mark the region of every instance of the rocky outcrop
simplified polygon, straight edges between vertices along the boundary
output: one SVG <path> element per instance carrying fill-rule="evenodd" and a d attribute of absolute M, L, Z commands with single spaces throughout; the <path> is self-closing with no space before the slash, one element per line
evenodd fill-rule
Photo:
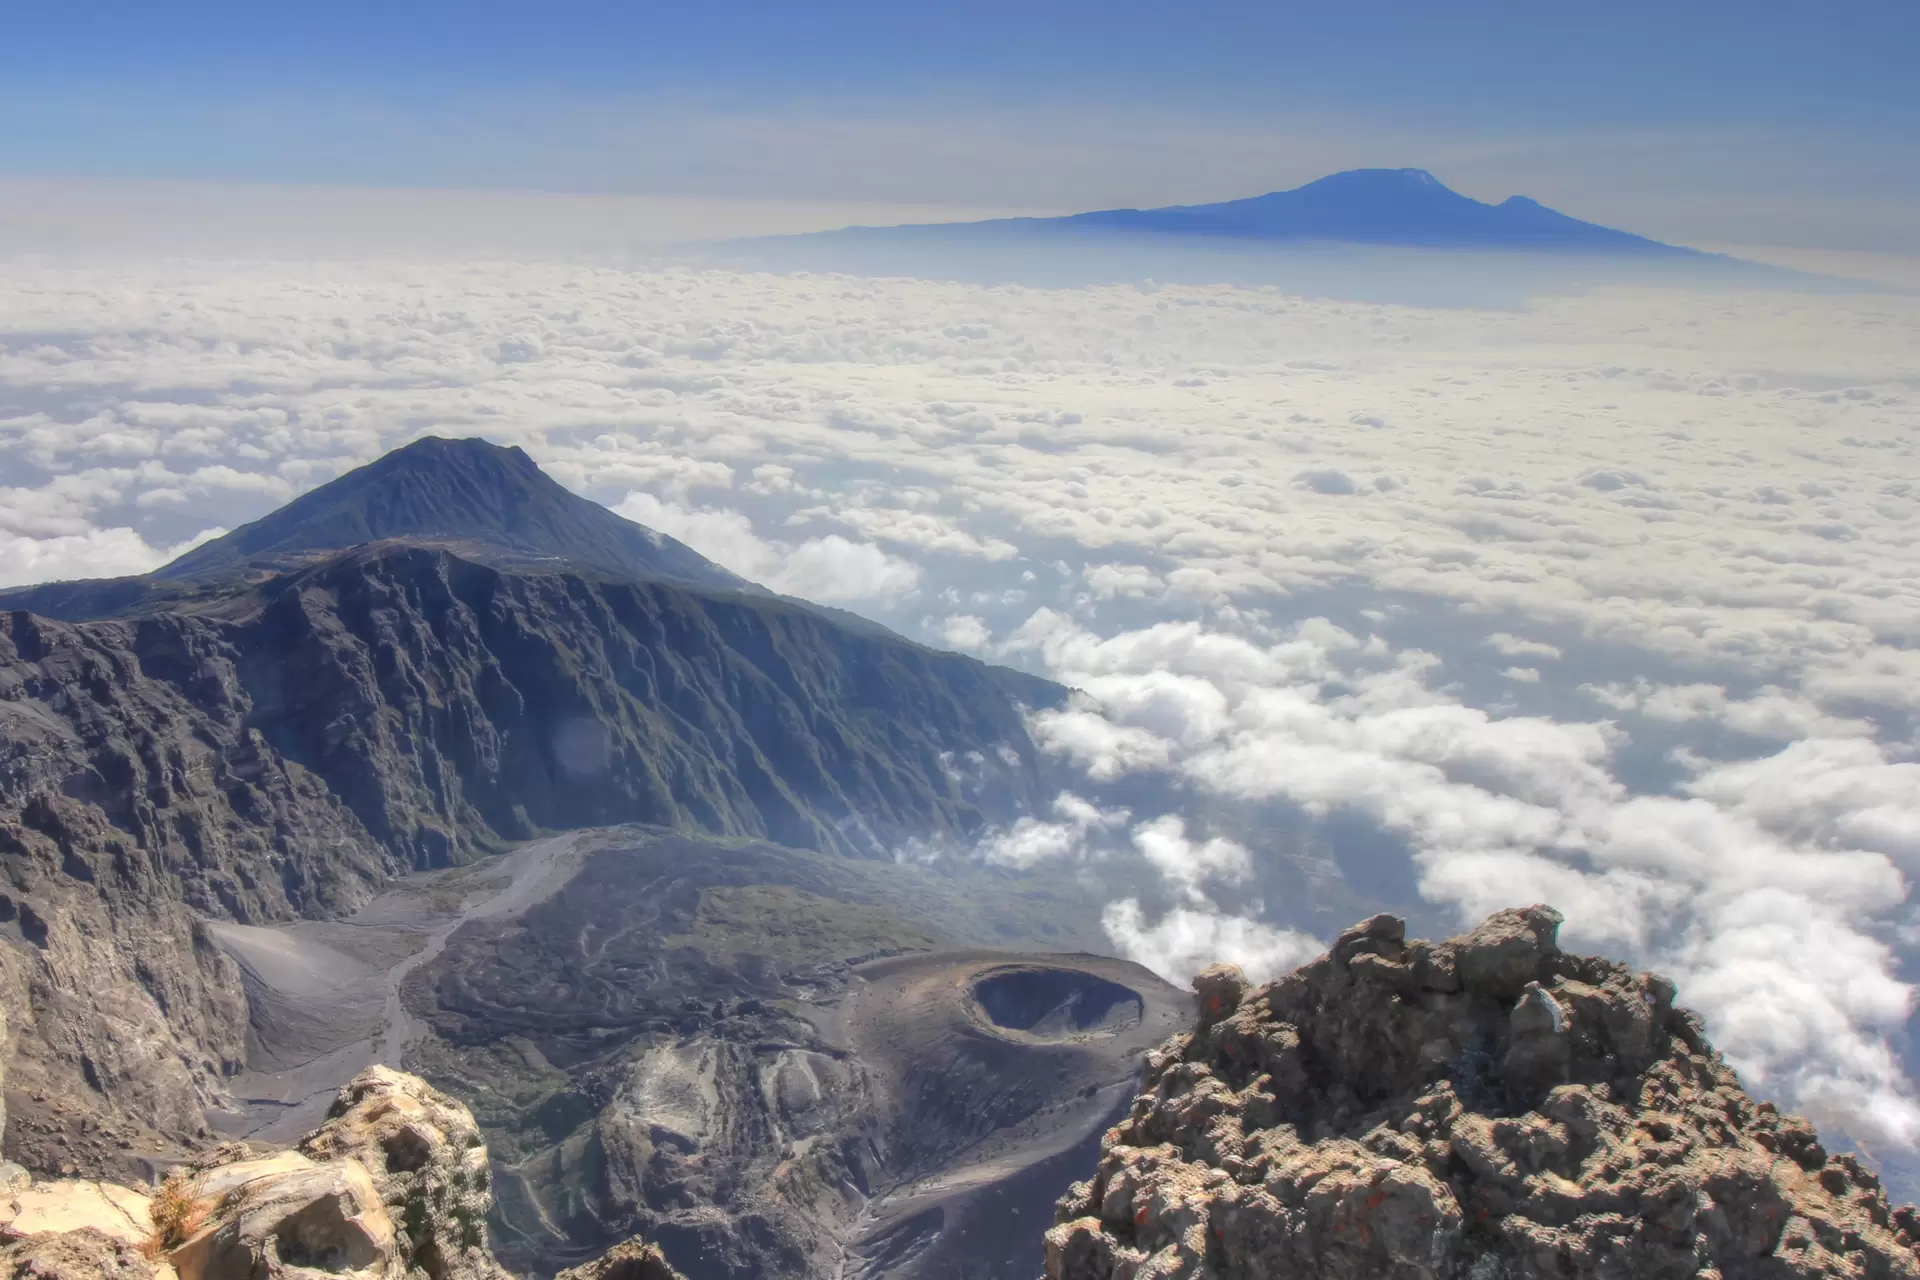
<path fill-rule="evenodd" d="M 0 616 L 0 1006 L 12 1014 L 10 1156 L 38 1170 L 138 1176 L 142 1155 L 174 1154 L 211 1140 L 201 1117 L 244 1058 L 247 1010 L 238 973 L 200 923 L 210 917 L 249 923 L 338 915 L 358 905 L 388 875 L 459 862 L 546 830 L 639 822 L 862 855 L 901 835 L 961 839 L 1034 803 L 1044 789 L 1018 698 L 1051 696 L 1052 686 L 835 622 L 791 602 L 568 574 L 507 572 L 436 549 L 389 542 L 166 611 L 113 620 L 66 624 L 23 612 Z"/>
<path fill-rule="evenodd" d="M 365 1165 L 351 1159 L 322 1165 L 295 1151 L 199 1165 L 162 1193 L 159 1203 L 177 1204 L 176 1212 L 157 1221 L 159 1251 L 183 1280 L 264 1280 L 307 1276 L 316 1271 L 344 1272 L 369 1280 L 408 1280 L 428 1273 L 411 1270 L 394 1224 Z"/>
<path fill-rule="evenodd" d="M 77 1179 L 51 1181 L 12 1189 L 0 1196 L 0 1236 L 23 1237 L 93 1230 L 134 1247 L 145 1243 L 151 1234 L 149 1196 L 110 1182 Z"/>
<path fill-rule="evenodd" d="M 1536 907 L 1498 913 L 1471 933 L 1439 944 L 1405 940 L 1403 921 L 1380 915 L 1342 934 L 1328 955 L 1257 991 L 1225 966 L 1200 976 L 1197 1026 L 1151 1053 L 1130 1117 L 1108 1134 L 1096 1175 L 1063 1198 L 1047 1242 L 1047 1280 L 1295 1277 L 1412 1280 L 1707 1280 L 1920 1276 L 1920 1214 L 1890 1205 L 1876 1177 L 1851 1155 L 1829 1155 L 1807 1122 L 1749 1097 L 1664 978 L 1558 949 L 1558 913 Z"/>
<path fill-rule="evenodd" d="M 670 1266 L 663 1252 L 657 1246 L 634 1240 L 616 1247 L 594 1262 L 560 1272 L 554 1280 L 685 1280 L 682 1276 Z"/>
<path fill-rule="evenodd" d="M 312 1267 L 383 1280 L 507 1280 L 487 1245 L 485 1222 L 492 1205 L 487 1153 L 470 1112 L 411 1075 L 376 1066 L 364 1071 L 341 1092 L 324 1123 L 293 1150 L 262 1154 L 239 1142 L 219 1147 L 174 1173 L 155 1198 L 154 1225 L 159 1247 L 183 1280 L 249 1280 L 306 1274 L 289 1268 Z"/>
<path fill-rule="evenodd" d="M 398 1243 L 403 1260 L 437 1280 L 489 1280 L 502 1275 L 489 1250 L 485 1226 L 493 1201 L 488 1153 L 471 1112 L 414 1076 L 376 1065 L 359 1074 L 339 1095 L 324 1125 L 301 1141 L 300 1152 L 316 1160 L 355 1163 L 369 1169 L 380 1197 L 400 1231 Z"/>
<path fill-rule="evenodd" d="M 139 1248 L 94 1229 L 88 1228 L 62 1233 L 37 1235 L 0 1244 L 0 1280 L 176 1280 L 169 1266 L 157 1265 Z"/>
<path fill-rule="evenodd" d="M 149 1196 L 132 1188 L 90 1180 L 60 1180 L 34 1184 L 25 1174 L 16 1174 L 0 1197 L 0 1280 L 178 1280 L 170 1266 L 155 1262 Z"/>
<path fill-rule="evenodd" d="M 359 1280 L 509 1280 L 489 1250 L 484 1223 L 491 1206 L 487 1152 L 469 1111 L 412 1076 L 374 1066 L 342 1091 L 325 1124 L 304 1139 L 297 1150 L 258 1152 L 242 1143 L 225 1144 L 180 1167 L 152 1194 L 94 1181 L 61 1180 L 14 1188 L 0 1199 L 0 1280 L 80 1280 L 309 1280 L 322 1275 L 347 1275 Z M 579 1272 L 592 1280 L 678 1280 L 655 1249 L 632 1240 Z"/>

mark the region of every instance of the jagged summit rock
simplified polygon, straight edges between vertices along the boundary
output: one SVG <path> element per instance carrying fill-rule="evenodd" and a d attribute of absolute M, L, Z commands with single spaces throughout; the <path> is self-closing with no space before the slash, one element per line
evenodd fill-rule
<path fill-rule="evenodd" d="M 1282 1276 L 1313 1280 L 1722 1280 L 1920 1276 L 1920 1213 L 1890 1205 L 1876 1176 L 1850 1155 L 1829 1155 L 1807 1122 L 1749 1097 L 1664 978 L 1558 949 L 1558 912 L 1541 906 L 1498 912 L 1473 931 L 1440 944 L 1406 940 L 1400 919 L 1380 915 L 1342 934 L 1328 955 L 1273 983 L 1248 991 L 1228 968 L 1210 970 L 1197 985 L 1198 1030 L 1175 1037 L 1151 1054 L 1129 1119 L 1108 1133 L 1095 1177 L 1070 1190 L 1047 1237 L 1047 1280 L 1237 1280 Z"/>

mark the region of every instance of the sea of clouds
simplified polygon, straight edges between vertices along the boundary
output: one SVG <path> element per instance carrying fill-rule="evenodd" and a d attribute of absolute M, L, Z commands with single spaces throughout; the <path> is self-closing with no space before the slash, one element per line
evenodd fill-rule
<path fill-rule="evenodd" d="M 1315 954 L 1338 927 L 1385 905 L 1444 929 L 1503 905 L 1547 900 L 1566 912 L 1565 939 L 1667 970 L 1751 1083 L 1881 1143 L 1920 1140 L 1920 1107 L 1903 1065 L 1920 928 L 1908 886 L 1920 863 L 1920 300 L 1891 296 L 1602 291 L 1504 310 L 1428 309 L 1300 299 L 1272 289 L 1145 285 L 1046 290 L 887 279 L 503 263 L 384 265 L 165 262 L 91 268 L 22 259 L 0 280 L 0 584 L 140 571 L 422 433 L 473 435 L 523 446 L 559 480 L 779 590 L 855 609 L 927 642 L 1048 673 L 1079 692 L 1032 727 L 1077 781 L 1052 805 L 968 852 L 1004 865 L 1121 869 L 1104 921 L 1116 948 L 1178 978 L 1224 955 L 1269 974 Z"/>

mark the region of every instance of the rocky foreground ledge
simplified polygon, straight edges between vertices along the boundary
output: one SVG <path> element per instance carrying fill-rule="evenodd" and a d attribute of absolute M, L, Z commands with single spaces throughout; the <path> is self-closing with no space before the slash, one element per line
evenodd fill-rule
<path fill-rule="evenodd" d="M 1497 913 L 1471 933 L 1439 944 L 1406 940 L 1403 920 L 1379 915 L 1342 934 L 1328 955 L 1256 991 L 1229 965 L 1198 977 L 1199 1024 L 1151 1053 L 1130 1119 L 1107 1133 L 1098 1172 L 1062 1198 L 1046 1250 L 1047 1280 L 1251 1280 L 1274 1277 L 1324 1280 L 1784 1280 L 1788 1277 L 1920 1277 L 1920 1214 L 1890 1206 L 1876 1176 L 1849 1155 L 1828 1155 L 1808 1122 L 1750 1098 L 1663 978 L 1557 948 L 1558 912 L 1540 906 Z"/>
<path fill-rule="evenodd" d="M 0 1195 L 0 1280 L 311 1280 L 344 1276 L 359 1280 L 509 1280 L 486 1244 L 485 1223 L 492 1201 L 487 1150 L 469 1110 L 412 1076 L 377 1066 L 360 1074 L 340 1093 L 325 1123 L 290 1150 L 262 1152 L 241 1143 L 226 1144 L 179 1168 L 152 1194 L 108 1183 L 80 1180 L 26 1181 L 18 1175 Z M 657 1249 L 631 1241 L 560 1280 L 679 1280 Z"/>

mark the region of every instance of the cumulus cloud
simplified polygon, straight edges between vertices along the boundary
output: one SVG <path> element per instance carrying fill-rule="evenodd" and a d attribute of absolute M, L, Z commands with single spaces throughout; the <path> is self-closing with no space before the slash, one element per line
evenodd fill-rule
<path fill-rule="evenodd" d="M 1087 777 L 1058 805 L 981 851 L 1006 865 L 1123 856 L 1157 875 L 1164 904 L 1117 891 L 1106 921 L 1116 947 L 1176 977 L 1224 955 L 1281 967 L 1315 949 L 1272 911 L 1230 898 L 1310 846 L 1339 880 L 1353 826 L 1405 849 L 1413 884 L 1435 910 L 1463 917 L 1515 901 L 1551 900 L 1569 912 L 1568 938 L 1668 968 L 1752 1080 L 1883 1137 L 1912 1134 L 1911 1091 L 1888 1041 L 1906 1017 L 1920 710 L 1920 401 L 1912 378 L 1920 300 L 1604 290 L 1501 312 L 1318 301 L 1233 286 L 1046 290 L 893 280 L 561 265 L 58 264 L 20 261 L 0 277 L 0 576 L 8 581 L 149 568 L 212 523 L 231 526 L 427 430 L 523 445 L 559 479 L 779 590 L 856 605 L 911 635 L 1054 674 L 1078 692 L 1034 721 L 1035 740 Z M 1174 813 L 1112 797 L 1145 777 Z M 1308 825 L 1280 831 L 1258 820 L 1278 806 Z"/>
<path fill-rule="evenodd" d="M 226 531 L 215 527 L 171 547 L 154 547 L 131 528 L 119 527 L 41 538 L 10 535 L 0 529 L 0 588 L 69 579 L 114 577 L 145 573 Z"/>
<path fill-rule="evenodd" d="M 979 653 L 988 651 L 992 646 L 992 635 L 984 621 L 975 614 L 948 615 L 939 621 L 933 631 L 947 648 L 963 652 Z"/>
<path fill-rule="evenodd" d="M 981 842 L 978 852 L 990 864 L 1025 868 L 1049 861 L 1064 860 L 1079 861 L 1090 855 L 1089 839 L 1125 825 L 1131 815 L 1126 809 L 1104 810 L 1073 793 L 1061 792 L 1052 803 L 1052 821 L 1031 816 L 1021 818 L 1009 828 L 992 833 Z"/>
<path fill-rule="evenodd" d="M 635 491 L 613 508 L 616 512 L 684 542 L 697 551 L 746 578 L 787 594 L 824 603 L 896 598 L 912 591 L 921 574 L 915 564 L 888 554 L 871 543 L 856 543 L 834 533 L 791 545 L 760 538 L 748 517 L 734 510 L 689 507 L 661 499 L 646 491 Z"/>
<path fill-rule="evenodd" d="M 1210 901 L 1202 886 L 1209 881 L 1230 884 L 1246 880 L 1252 872 L 1251 854 L 1243 845 L 1219 835 L 1201 841 L 1188 838 L 1185 820 L 1177 814 L 1167 814 L 1135 827 L 1130 835 L 1135 848 L 1156 871 L 1190 903 L 1206 904 Z"/>
<path fill-rule="evenodd" d="M 1144 566 L 1133 564 L 1102 564 L 1084 569 L 1084 578 L 1091 593 L 1096 599 L 1112 599 L 1116 597 L 1142 597 L 1155 594 L 1165 589 L 1165 581 L 1159 574 Z"/>
<path fill-rule="evenodd" d="M 1504 632 L 1493 632 L 1486 637 L 1485 643 L 1497 653 L 1510 658 L 1557 660 L 1563 656 L 1563 651 L 1557 646 Z"/>
<path fill-rule="evenodd" d="M 1635 794 L 1611 772 L 1619 732 L 1608 725 L 1496 714 L 1449 699 L 1429 685 L 1436 666 L 1419 653 L 1382 656 L 1326 625 L 1304 625 L 1263 645 L 1189 630 L 1171 645 L 1163 628 L 1098 638 L 1072 624 L 1043 618 L 1033 628 L 1066 677 L 1100 692 L 1096 717 L 1128 751 L 1113 751 L 1095 764 L 1165 770 L 1216 796 L 1246 801 L 1284 799 L 1313 814 L 1358 813 L 1410 841 L 1424 894 L 1470 918 L 1518 902 L 1552 901 L 1568 913 L 1568 939 L 1623 951 L 1678 975 L 1688 999 L 1707 1014 L 1724 1050 L 1757 1082 L 1824 1109 L 1859 1131 L 1906 1142 L 1920 1136 L 1920 1112 L 1887 1039 L 1909 1016 L 1911 994 L 1870 922 L 1907 896 L 1902 867 L 1920 854 L 1920 766 L 1886 760 L 1874 744 L 1856 739 L 1799 741 L 1772 758 L 1699 766 L 1681 796 Z M 1202 852 L 1173 818 L 1136 830 L 1136 845 L 1187 900 L 1206 902 L 1199 883 L 1210 873 L 1230 879 L 1251 867 L 1237 846 Z M 1124 912 L 1112 927 L 1128 948 L 1171 947 Z M 1098 739 L 1086 709 L 1069 711 L 1077 736 L 1058 749 Z M 1044 742 L 1055 721 L 1039 716 Z"/>
<path fill-rule="evenodd" d="M 1103 915 L 1103 927 L 1119 952 L 1177 983 L 1183 983 L 1204 968 L 1223 961 L 1238 964 L 1254 982 L 1264 982 L 1281 975 L 1314 958 L 1324 950 L 1324 943 L 1298 931 L 1276 928 L 1247 917 L 1230 915 L 1206 908 L 1176 907 L 1150 923 L 1138 899 L 1126 898 L 1109 905 Z"/>
<path fill-rule="evenodd" d="M 1581 692 L 1607 707 L 1667 723 L 1714 722 L 1756 737 L 1788 741 L 1810 736 L 1827 737 L 1873 736 L 1876 727 L 1868 720 L 1825 713 L 1813 699 L 1775 686 L 1766 686 L 1747 697 L 1734 697 L 1722 685 L 1700 682 L 1681 685 L 1657 684 L 1641 677 L 1627 683 L 1581 685 Z"/>

